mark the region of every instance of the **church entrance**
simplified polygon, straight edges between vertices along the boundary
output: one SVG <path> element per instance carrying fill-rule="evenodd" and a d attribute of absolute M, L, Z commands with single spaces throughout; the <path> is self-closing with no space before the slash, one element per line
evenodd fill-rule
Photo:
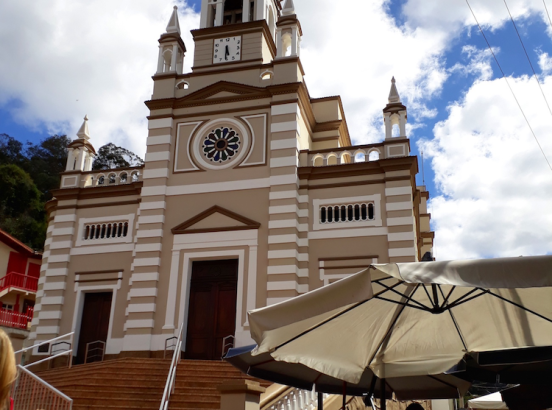
<path fill-rule="evenodd" d="M 104 292 L 100 293 L 85 293 L 85 297 L 79 336 L 77 354 L 75 364 L 84 364 L 87 344 L 91 343 L 88 354 L 87 362 L 91 362 L 101 360 L 101 343 L 92 343 L 99 341 L 106 342 L 108 334 L 110 316 L 112 299 L 112 292 Z"/>
<path fill-rule="evenodd" d="M 235 334 L 237 291 L 238 269 L 238 260 L 197 261 L 192 263 L 192 272 L 188 313 L 188 319 L 185 355 L 187 359 L 208 360 L 220 360 L 222 353 L 222 346 L 223 340 L 226 336 Z"/>

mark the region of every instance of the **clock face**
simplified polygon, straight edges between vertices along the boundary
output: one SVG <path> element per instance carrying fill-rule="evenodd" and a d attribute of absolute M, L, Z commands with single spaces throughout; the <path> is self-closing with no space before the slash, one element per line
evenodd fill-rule
<path fill-rule="evenodd" d="M 213 61 L 214 64 L 230 62 L 235 61 L 239 61 L 241 58 L 241 36 L 236 36 L 232 37 L 229 37 L 217 39 L 214 40 L 214 44 Z"/>

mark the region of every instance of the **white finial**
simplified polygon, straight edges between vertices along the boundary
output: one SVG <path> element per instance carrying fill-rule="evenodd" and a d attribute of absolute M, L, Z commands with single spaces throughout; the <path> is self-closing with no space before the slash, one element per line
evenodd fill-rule
<path fill-rule="evenodd" d="M 166 32 L 169 33 L 177 33 L 180 35 L 181 33 L 178 16 L 178 12 L 177 11 L 178 9 L 176 5 L 175 5 L 173 9 L 173 12 L 171 16 L 168 24 L 166 28 Z"/>
<path fill-rule="evenodd" d="M 78 132 L 77 133 L 77 137 L 78 135 L 79 139 L 83 139 L 87 140 L 90 138 L 88 124 L 88 119 L 87 115 L 85 115 L 83 124 L 81 126 Z"/>
<path fill-rule="evenodd" d="M 400 97 L 395 84 L 395 79 L 393 76 L 391 82 L 392 84 L 388 100 L 389 103 L 400 103 Z"/>
<path fill-rule="evenodd" d="M 291 15 L 295 14 L 295 10 L 293 0 L 286 0 L 284 4 L 284 6 L 282 12 L 283 15 Z"/>

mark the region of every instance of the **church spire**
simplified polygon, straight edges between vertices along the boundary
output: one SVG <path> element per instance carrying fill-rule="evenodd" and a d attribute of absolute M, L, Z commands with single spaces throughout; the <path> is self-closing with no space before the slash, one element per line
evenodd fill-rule
<path fill-rule="evenodd" d="M 395 81 L 394 75 L 391 80 L 392 85 L 391 86 L 390 93 L 388 98 L 388 102 L 391 103 L 401 103 L 399 94 L 395 84 Z"/>
<path fill-rule="evenodd" d="M 166 28 L 166 32 L 169 33 L 176 33 L 180 35 L 181 33 L 178 16 L 177 10 L 178 10 L 177 6 L 174 6 L 172 15 L 171 16 L 168 24 Z"/>
<path fill-rule="evenodd" d="M 388 103 L 383 111 L 386 136 L 386 139 L 390 139 L 394 137 L 406 137 L 407 109 L 401 102 L 400 97 L 395 82 L 396 82 L 394 76 L 391 81 L 391 87 L 388 99 Z"/>
<path fill-rule="evenodd" d="M 87 115 L 85 115 L 83 123 L 77 133 L 78 138 L 80 139 L 89 140 L 90 137 L 89 132 L 88 123 L 88 119 Z"/>
<path fill-rule="evenodd" d="M 293 0 L 285 0 L 285 2 L 282 10 L 282 14 L 285 15 L 291 15 L 295 14 L 295 9 Z"/>

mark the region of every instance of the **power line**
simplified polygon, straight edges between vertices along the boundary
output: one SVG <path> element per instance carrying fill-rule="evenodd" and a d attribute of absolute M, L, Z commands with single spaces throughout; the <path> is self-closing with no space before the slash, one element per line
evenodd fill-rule
<path fill-rule="evenodd" d="M 547 6 L 545 0 L 543 0 L 544 7 L 550 23 L 551 29 L 552 27 L 552 19 L 550 18 L 550 14 L 549 14 Z"/>
<path fill-rule="evenodd" d="M 552 116 L 552 110 L 545 95 L 535 70 L 532 64 L 528 54 L 516 25 L 508 6 L 506 2 L 506 0 L 503 0 L 511 20 L 516 32 L 521 44 L 526 56 L 526 57 L 533 72 L 535 80 L 537 81 L 539 88 L 547 106 L 550 113 Z"/>
<path fill-rule="evenodd" d="M 513 90 L 493 50 L 487 38 L 484 33 L 480 24 L 476 17 L 474 12 L 470 5 L 468 0 L 465 0 L 471 12 L 488 47 L 502 75 L 502 77 L 506 82 L 526 122 L 546 161 L 552 171 L 552 166 L 545 153 L 533 130 Z"/>

